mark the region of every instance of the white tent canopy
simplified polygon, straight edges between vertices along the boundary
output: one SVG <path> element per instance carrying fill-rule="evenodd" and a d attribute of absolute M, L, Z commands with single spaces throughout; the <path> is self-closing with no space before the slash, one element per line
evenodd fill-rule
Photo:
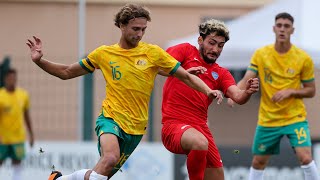
<path fill-rule="evenodd" d="M 272 27 L 273 29 L 275 15 L 281 12 L 288 12 L 294 17 L 295 21 L 294 23 L 295 31 L 292 37 L 292 43 L 307 51 L 313 59 L 316 66 L 320 67 L 320 25 L 317 18 L 320 18 L 320 0 L 278 0 L 273 3 L 251 12 L 248 14 L 234 20 L 228 22 L 227 25 L 230 31 L 230 41 L 227 42 L 222 53 L 217 62 L 221 66 L 229 68 L 245 68 L 249 65 L 251 57 L 255 49 L 256 49 L 268 44 L 274 43 L 275 39 Z M 167 47 L 177 44 L 187 42 L 197 47 L 198 47 L 197 39 L 199 35 L 196 33 L 187 37 L 170 41 L 168 42 Z"/>

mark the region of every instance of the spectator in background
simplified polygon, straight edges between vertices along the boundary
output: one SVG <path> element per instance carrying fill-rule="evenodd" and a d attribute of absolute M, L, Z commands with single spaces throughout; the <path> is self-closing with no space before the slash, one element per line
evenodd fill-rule
<path fill-rule="evenodd" d="M 318 169 L 312 157 L 311 146 L 311 140 L 308 122 L 306 118 L 307 113 L 303 102 L 303 98 L 310 98 L 314 97 L 316 91 L 314 77 L 314 65 L 310 56 L 305 52 L 291 43 L 290 39 L 294 31 L 293 23 L 294 19 L 289 13 L 278 13 L 275 18 L 275 25 L 272 27 L 275 34 L 275 43 L 258 49 L 253 55 L 251 62 L 243 79 L 239 81 L 238 86 L 244 89 L 246 81 L 251 78 L 259 77 L 261 81 L 261 97 L 258 124 L 256 131 L 252 148 L 254 154 L 250 170 L 249 180 L 262 180 L 264 171 L 271 155 L 279 154 L 280 141 L 283 136 L 287 136 L 294 150 L 304 172 L 305 180 L 320 180 Z M 232 107 L 233 101 L 229 99 L 228 102 Z"/>
<path fill-rule="evenodd" d="M 29 111 L 30 106 L 28 93 L 23 89 L 16 86 L 17 82 L 17 72 L 13 69 L 9 69 L 6 73 L 4 79 L 4 87 L 0 89 L 0 166 L 6 158 L 11 158 L 12 162 L 13 172 L 13 180 L 20 180 L 24 179 L 21 177 L 22 171 L 21 162 L 25 156 L 25 143 L 26 139 L 25 124 L 29 134 L 29 142 L 31 147 L 33 146 L 34 140 Z"/>
<path fill-rule="evenodd" d="M 166 81 L 163 90 L 162 119 L 162 139 L 163 143 L 168 150 L 174 153 L 187 155 L 187 167 L 190 180 L 224 180 L 223 164 L 212 134 L 208 126 L 208 108 L 213 100 L 179 82 L 177 78 L 170 76 Z M 222 51 L 225 44 L 229 39 L 229 31 L 223 22 L 213 19 L 199 24 L 199 36 L 198 38 L 199 50 L 190 44 L 185 43 L 167 48 L 167 52 L 178 60 L 183 68 L 187 69 L 188 72 L 195 74 L 207 84 L 212 89 L 221 90 L 226 96 L 231 98 L 240 104 L 244 104 L 250 99 L 251 95 L 259 90 L 259 82 L 258 78 L 247 79 L 244 91 L 237 87 L 234 79 L 228 70 L 219 66 L 216 62 Z"/>
<path fill-rule="evenodd" d="M 101 156 L 99 161 L 93 169 L 85 169 L 74 172 L 73 174 L 61 176 L 61 172 L 53 172 L 48 179 L 53 180 L 57 179 L 70 180 L 105 180 L 112 177 L 121 167 L 138 145 L 144 133 L 145 133 L 148 120 L 148 106 L 155 78 L 161 68 L 164 72 L 172 74 L 185 83 L 209 97 L 221 99 L 222 95 L 220 91 L 210 89 L 201 79 L 194 75 L 190 74 L 181 67 L 179 62 L 159 47 L 155 45 L 140 42 L 147 28 L 147 22 L 151 20 L 149 11 L 139 5 L 131 4 L 127 4 L 115 15 L 115 24 L 121 31 L 121 37 L 118 44 L 110 45 L 103 45 L 94 50 L 85 58 L 78 62 L 68 65 L 59 64 L 47 60 L 43 58 L 42 45 L 40 38 L 34 37 L 34 41 L 28 40 L 27 44 L 30 48 L 32 61 L 46 72 L 52 75 L 66 80 L 94 72 L 95 69 L 100 69 L 102 72 L 106 81 L 106 97 L 103 103 L 101 113 L 96 122 L 96 133 L 98 137 L 98 149 Z"/>

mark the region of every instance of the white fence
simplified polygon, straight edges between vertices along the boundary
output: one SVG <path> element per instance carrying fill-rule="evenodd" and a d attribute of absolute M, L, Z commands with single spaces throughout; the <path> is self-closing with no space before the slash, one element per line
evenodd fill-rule
<path fill-rule="evenodd" d="M 93 142 L 83 142 L 79 143 L 73 142 L 39 142 L 31 149 L 27 148 L 27 156 L 23 164 L 24 168 L 23 175 L 24 180 L 46 180 L 53 169 L 61 171 L 64 174 L 69 174 L 80 169 L 92 168 L 98 160 L 99 156 L 97 149 L 97 144 Z M 141 143 L 116 175 L 111 179 L 118 180 L 162 180 L 164 179 L 169 180 L 173 179 L 173 155 L 164 148 L 162 144 L 158 143 Z M 0 169 L 0 180 L 11 180 L 12 172 L 13 174 L 9 161 L 6 161 Z"/>
<path fill-rule="evenodd" d="M 27 148 L 27 156 L 23 163 L 24 168 L 23 175 L 23 180 L 46 180 L 53 169 L 61 171 L 64 174 L 69 174 L 80 169 L 90 169 L 95 165 L 99 158 L 99 155 L 97 149 L 97 144 L 94 142 L 48 142 L 37 142 L 33 149 Z M 184 159 L 177 160 L 173 155 L 173 154 L 166 150 L 161 143 L 141 143 L 126 162 L 121 169 L 112 179 L 117 180 L 187 180 L 187 171 Z M 289 168 L 285 167 L 280 168 L 272 167 L 268 167 L 265 174 L 266 174 L 265 178 L 269 180 L 279 180 L 285 179 L 298 180 L 303 179 L 303 174 L 300 167 Z M 249 170 L 249 166 L 225 167 L 225 180 L 242 180 L 247 179 Z M 0 180 L 11 180 L 12 174 L 13 173 L 10 165 L 10 161 L 6 161 L 0 169 Z M 313 150 L 314 158 L 319 168 L 320 166 L 320 143 L 314 143 Z M 251 160 L 251 156 L 246 155 L 246 158 Z M 219 149 L 223 151 L 223 148 Z M 236 164 L 235 162 L 230 164 Z M 179 176 L 176 175 L 178 172 Z"/>

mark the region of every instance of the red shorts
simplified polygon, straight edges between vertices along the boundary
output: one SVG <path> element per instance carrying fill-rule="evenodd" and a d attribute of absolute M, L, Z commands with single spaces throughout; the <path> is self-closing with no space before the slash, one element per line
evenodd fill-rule
<path fill-rule="evenodd" d="M 194 128 L 200 132 L 207 138 L 208 142 L 207 164 L 206 168 L 218 168 L 223 167 L 223 164 L 217 146 L 216 146 L 212 135 L 208 126 L 206 125 L 198 126 L 185 124 L 180 122 L 172 123 L 172 121 L 166 123 L 164 123 L 162 129 L 162 141 L 167 150 L 168 150 L 173 153 L 178 154 L 188 154 L 182 148 L 181 143 L 180 143 L 182 135 L 186 130 L 190 128 Z"/>

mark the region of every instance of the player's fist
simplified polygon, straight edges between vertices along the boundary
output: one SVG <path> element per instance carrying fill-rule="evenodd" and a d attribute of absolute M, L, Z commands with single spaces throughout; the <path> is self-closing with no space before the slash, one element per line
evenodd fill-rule
<path fill-rule="evenodd" d="M 250 78 L 246 83 L 246 90 L 245 92 L 251 95 L 252 94 L 253 94 L 259 91 L 259 79 L 257 78 Z"/>

